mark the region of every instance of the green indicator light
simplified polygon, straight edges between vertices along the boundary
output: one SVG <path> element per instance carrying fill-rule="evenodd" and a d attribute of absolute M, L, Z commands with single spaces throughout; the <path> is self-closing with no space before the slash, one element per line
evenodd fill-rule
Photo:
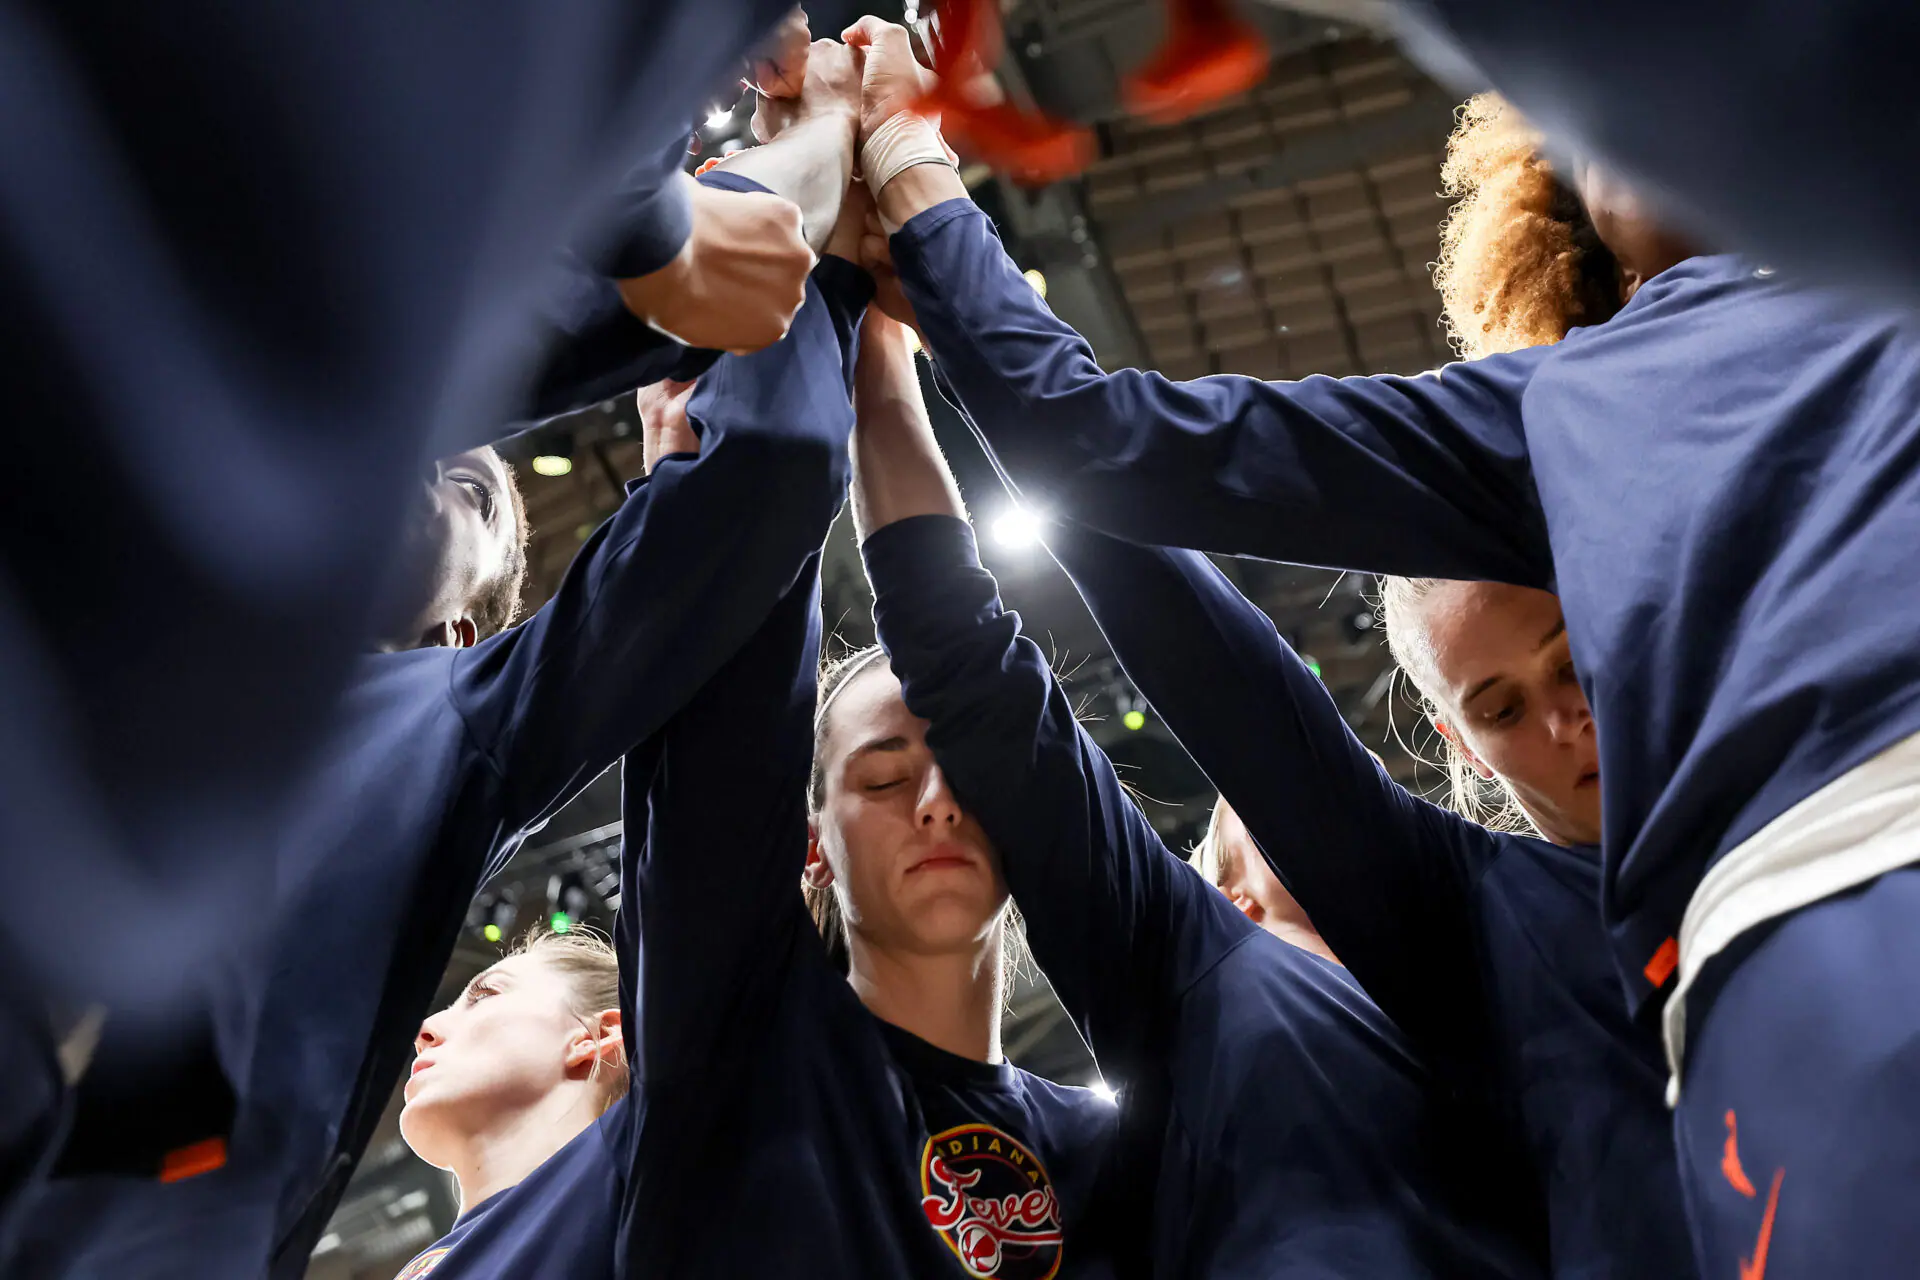
<path fill-rule="evenodd" d="M 484 939 L 492 944 L 500 941 L 503 935 L 500 925 L 489 923 L 484 926 L 482 931 Z"/>
<path fill-rule="evenodd" d="M 554 912 L 550 920 L 550 927 L 552 932 L 562 934 L 570 932 L 574 922 L 566 912 Z"/>
<path fill-rule="evenodd" d="M 1324 679 L 1321 666 L 1317 659 L 1309 655 L 1301 655 L 1305 664 L 1315 677 Z"/>
<path fill-rule="evenodd" d="M 1133 731 L 1141 730 L 1146 722 L 1146 715 L 1141 710 L 1130 710 L 1123 714 L 1122 721 L 1127 729 Z"/>

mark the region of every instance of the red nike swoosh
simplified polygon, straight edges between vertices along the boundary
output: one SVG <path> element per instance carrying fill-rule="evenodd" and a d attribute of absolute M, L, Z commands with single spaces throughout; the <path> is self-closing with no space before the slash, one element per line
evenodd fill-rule
<path fill-rule="evenodd" d="M 1773 1179 L 1766 1208 L 1753 1257 L 1740 1259 L 1740 1280 L 1763 1280 L 1765 1271 L 1778 1198 L 1784 1173 L 1783 1169 L 1777 1170 Z"/>

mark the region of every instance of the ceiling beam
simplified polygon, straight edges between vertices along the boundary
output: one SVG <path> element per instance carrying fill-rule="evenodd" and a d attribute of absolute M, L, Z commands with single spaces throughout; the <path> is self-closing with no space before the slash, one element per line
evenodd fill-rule
<path fill-rule="evenodd" d="M 1427 88 L 1399 106 L 1351 124 L 1340 125 L 1283 143 L 1274 159 L 1252 168 L 1174 191 L 1116 217 L 1098 220 L 1100 238 L 1115 237 L 1131 241 L 1156 233 L 1199 214 L 1218 209 L 1246 194 L 1280 188 L 1358 167 L 1418 143 L 1431 142 L 1437 149 L 1445 140 L 1455 102 L 1437 89 Z"/>

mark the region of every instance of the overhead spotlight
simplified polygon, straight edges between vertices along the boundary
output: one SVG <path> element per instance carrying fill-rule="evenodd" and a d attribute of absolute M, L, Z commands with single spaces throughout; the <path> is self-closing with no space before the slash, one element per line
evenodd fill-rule
<path fill-rule="evenodd" d="M 730 124 L 733 117 L 733 108 L 716 105 L 711 109 L 705 120 L 705 126 L 711 130 L 719 130 Z"/>
<path fill-rule="evenodd" d="M 1023 271 L 1024 278 L 1028 281 L 1043 300 L 1048 296 L 1048 286 L 1047 279 L 1043 272 L 1036 268 Z"/>
<path fill-rule="evenodd" d="M 1090 1081 L 1088 1086 L 1090 1090 L 1098 1099 L 1109 1104 L 1117 1104 L 1117 1092 L 1102 1078 L 1097 1076 Z"/>
<path fill-rule="evenodd" d="M 1021 506 L 1012 506 L 996 518 L 991 525 L 991 532 L 997 544 L 1008 549 L 1019 549 L 1031 547 L 1040 541 L 1044 520 L 1040 514 Z"/>

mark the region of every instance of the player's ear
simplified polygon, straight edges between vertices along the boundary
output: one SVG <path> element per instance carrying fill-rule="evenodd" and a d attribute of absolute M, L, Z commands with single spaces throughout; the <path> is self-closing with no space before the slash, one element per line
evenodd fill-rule
<path fill-rule="evenodd" d="M 453 620 L 438 622 L 428 627 L 422 634 L 417 648 L 445 647 L 459 649 L 472 647 L 477 642 L 477 627 L 472 619 L 464 616 Z"/>
<path fill-rule="evenodd" d="M 597 1060 L 607 1066 L 618 1066 L 624 1063 L 622 1016 L 617 1008 L 601 1011 L 591 1026 L 581 1026 L 569 1042 L 565 1061 L 569 1070 L 582 1069 L 591 1070 Z"/>
<path fill-rule="evenodd" d="M 817 826 L 810 821 L 807 856 L 802 878 L 804 884 L 815 889 L 827 889 L 834 883 L 834 877 L 831 865 L 825 856 L 820 841 Z"/>
<path fill-rule="evenodd" d="M 1453 727 L 1446 722 L 1437 718 L 1432 721 L 1435 729 L 1468 763 L 1471 768 L 1483 779 L 1492 780 L 1495 776 L 1494 771 L 1477 756 Z"/>

